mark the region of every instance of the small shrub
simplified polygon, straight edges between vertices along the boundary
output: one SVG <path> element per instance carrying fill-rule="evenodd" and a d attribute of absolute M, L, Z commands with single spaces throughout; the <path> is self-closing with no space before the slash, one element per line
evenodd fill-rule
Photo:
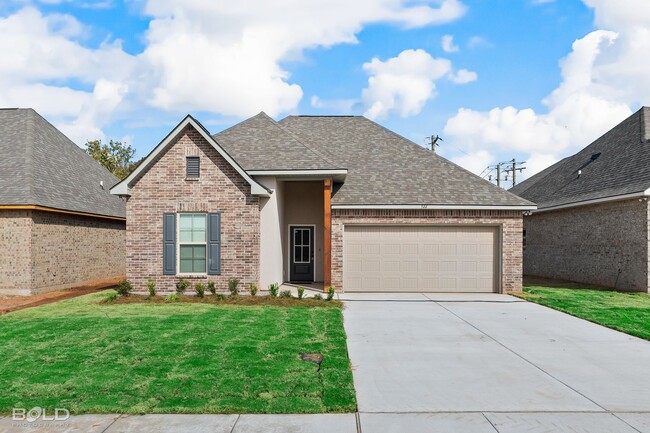
<path fill-rule="evenodd" d="M 204 297 L 205 291 L 205 285 L 202 283 L 197 283 L 194 288 L 196 293 L 197 297 L 202 298 Z"/>
<path fill-rule="evenodd" d="M 331 286 L 330 285 L 327 289 L 327 295 L 326 299 L 327 301 L 331 301 L 334 297 L 335 293 L 335 289 Z"/>
<path fill-rule="evenodd" d="M 118 284 L 116 288 L 117 293 L 121 296 L 129 296 L 133 289 L 133 287 L 131 283 L 127 280 L 124 280 L 119 283 Z"/>
<path fill-rule="evenodd" d="M 172 293 L 165 297 L 165 300 L 169 302 L 174 302 L 178 301 L 179 297 L 180 296 L 176 293 Z"/>
<path fill-rule="evenodd" d="M 147 282 L 147 288 L 150 296 L 152 297 L 156 295 L 156 285 L 155 281 L 151 278 L 149 278 Z"/>
<path fill-rule="evenodd" d="M 108 292 L 106 299 L 105 297 L 105 302 L 109 302 L 107 303 L 114 302 L 116 299 L 117 301 L 118 296 L 119 296 L 117 292 L 110 292 L 109 294 Z"/>
<path fill-rule="evenodd" d="M 269 285 L 269 293 L 271 297 L 277 297 L 279 293 L 279 286 L 277 283 L 273 283 Z"/>
<path fill-rule="evenodd" d="M 207 284 L 207 287 L 209 291 L 212 295 L 215 295 L 216 293 L 216 286 L 215 282 L 211 281 L 210 280 Z"/>
<path fill-rule="evenodd" d="M 291 298 L 292 296 L 291 291 L 289 290 L 284 290 L 280 292 L 279 297 L 282 298 Z"/>
<path fill-rule="evenodd" d="M 228 281 L 228 288 L 232 296 L 234 296 L 238 295 L 238 288 L 240 281 L 239 279 L 234 278 L 230 278 Z"/>
<path fill-rule="evenodd" d="M 189 281 L 185 280 L 186 279 L 182 279 L 178 281 L 177 281 L 175 287 L 176 285 L 176 290 L 177 294 L 181 295 L 188 289 L 190 285 Z"/>
<path fill-rule="evenodd" d="M 303 287 L 298 287 L 297 290 L 297 296 L 299 300 L 303 299 L 304 294 L 305 290 L 305 288 Z"/>
<path fill-rule="evenodd" d="M 254 283 L 250 283 L 249 285 L 249 289 L 251 296 L 256 296 L 257 292 L 258 292 L 258 288 L 256 284 Z"/>
<path fill-rule="evenodd" d="M 220 293 L 214 295 L 215 300 L 220 301 L 226 300 L 225 299 L 225 295 Z"/>
<path fill-rule="evenodd" d="M 316 293 L 313 297 L 313 299 L 318 300 L 323 300 L 323 298 L 321 294 L 320 293 Z"/>

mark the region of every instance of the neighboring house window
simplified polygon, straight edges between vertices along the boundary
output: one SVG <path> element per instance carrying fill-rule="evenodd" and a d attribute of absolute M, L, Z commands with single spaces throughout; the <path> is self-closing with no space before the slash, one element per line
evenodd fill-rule
<path fill-rule="evenodd" d="M 206 273 L 207 253 L 207 214 L 187 214 L 183 213 L 179 215 L 179 270 L 181 274 L 190 273 Z"/>
<path fill-rule="evenodd" d="M 186 178 L 199 178 L 200 174 L 200 157 L 186 157 Z"/>
<path fill-rule="evenodd" d="M 526 230 L 523 230 L 523 248 L 526 248 Z"/>

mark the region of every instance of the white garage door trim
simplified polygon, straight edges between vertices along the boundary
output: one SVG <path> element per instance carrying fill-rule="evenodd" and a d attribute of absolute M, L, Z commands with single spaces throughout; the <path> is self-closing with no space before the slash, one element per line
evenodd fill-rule
<path fill-rule="evenodd" d="M 349 228 L 364 227 L 407 227 L 422 228 L 429 227 L 452 228 L 489 228 L 494 229 L 494 238 L 493 236 L 494 247 L 493 292 L 502 293 L 502 267 L 503 263 L 502 234 L 503 229 L 501 224 L 408 224 L 377 224 L 359 223 L 343 224 L 343 256 L 342 260 L 343 268 L 343 290 L 356 292 L 367 291 L 369 292 L 374 290 L 367 290 L 347 289 L 346 284 L 347 248 Z M 415 290 L 414 291 L 431 292 L 434 290 Z M 383 292 L 389 290 L 379 290 Z"/>

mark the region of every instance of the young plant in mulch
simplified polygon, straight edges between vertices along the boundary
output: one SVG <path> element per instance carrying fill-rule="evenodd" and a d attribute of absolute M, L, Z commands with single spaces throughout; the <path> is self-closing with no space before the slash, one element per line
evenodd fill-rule
<path fill-rule="evenodd" d="M 122 280 L 124 281 L 119 282 L 116 288 L 117 293 L 121 296 L 129 296 L 132 291 L 133 291 L 133 287 L 131 283 L 127 280 Z"/>
<path fill-rule="evenodd" d="M 174 302 L 178 301 L 179 297 L 180 296 L 176 293 L 172 293 L 165 297 L 165 300 L 168 302 Z"/>
<path fill-rule="evenodd" d="M 335 291 L 334 287 L 330 286 L 327 289 L 327 295 L 326 299 L 327 301 L 331 301 L 334 297 L 335 293 Z"/>
<path fill-rule="evenodd" d="M 280 292 L 279 297 L 282 298 L 292 298 L 292 295 L 290 290 L 284 290 Z"/>
<path fill-rule="evenodd" d="M 298 287 L 297 290 L 297 298 L 300 300 L 302 300 L 304 295 L 305 289 L 304 287 Z"/>
<path fill-rule="evenodd" d="M 197 297 L 202 298 L 204 297 L 205 293 L 205 285 L 202 283 L 196 283 L 195 288 L 194 287 Z"/>
<path fill-rule="evenodd" d="M 216 295 L 216 285 L 214 281 L 210 281 L 207 283 L 207 287 L 209 291 L 212 295 Z"/>
<path fill-rule="evenodd" d="M 156 281 L 151 278 L 149 278 L 147 282 L 147 287 L 150 298 L 156 295 Z"/>
<path fill-rule="evenodd" d="M 318 300 L 323 300 L 323 296 L 319 293 L 315 293 L 317 294 L 314 294 L 313 299 Z"/>
<path fill-rule="evenodd" d="M 228 281 L 228 288 L 230 292 L 231 295 L 234 296 L 238 295 L 239 291 L 238 287 L 240 282 L 240 280 L 235 278 L 230 278 Z"/>
<path fill-rule="evenodd" d="M 277 283 L 273 283 L 269 285 L 269 295 L 272 297 L 277 297 L 279 293 L 279 286 Z"/>
<path fill-rule="evenodd" d="M 182 295 L 189 287 L 190 286 L 190 282 L 184 279 L 180 279 L 182 280 L 177 281 L 175 287 L 176 287 L 176 291 L 178 295 Z"/>
<path fill-rule="evenodd" d="M 249 291 L 251 296 L 256 296 L 258 291 L 258 288 L 256 284 L 251 282 L 249 285 Z"/>

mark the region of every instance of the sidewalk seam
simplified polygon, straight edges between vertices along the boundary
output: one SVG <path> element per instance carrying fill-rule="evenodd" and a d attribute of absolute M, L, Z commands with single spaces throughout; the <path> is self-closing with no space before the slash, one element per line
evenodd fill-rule
<path fill-rule="evenodd" d="M 230 433 L 233 433 L 236 426 L 241 416 L 241 414 L 237 414 L 237 417 L 230 431 Z"/>
<path fill-rule="evenodd" d="M 103 429 L 101 433 L 105 433 L 107 430 L 111 428 L 113 424 L 123 416 L 123 414 L 119 414 L 104 430 Z"/>

